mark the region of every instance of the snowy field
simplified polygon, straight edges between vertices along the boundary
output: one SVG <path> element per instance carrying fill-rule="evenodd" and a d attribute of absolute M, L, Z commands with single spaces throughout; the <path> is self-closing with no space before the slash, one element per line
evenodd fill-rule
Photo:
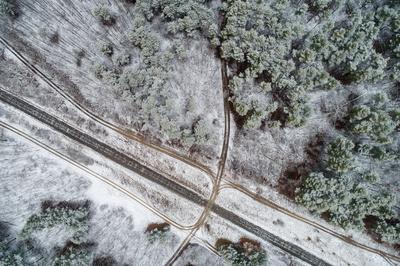
<path fill-rule="evenodd" d="M 295 244 L 316 255 L 317 257 L 322 258 L 333 265 L 388 265 L 386 261 L 380 256 L 363 250 L 345 243 L 345 242 L 334 237 L 307 224 L 290 217 L 269 207 L 254 202 L 253 199 L 234 189 L 227 188 L 221 191 L 217 203 L 240 216 L 250 221 L 287 241 Z M 378 246 L 373 244 L 373 240 L 359 234 L 357 239 L 369 246 Z M 335 232 L 340 232 L 340 228 L 334 228 Z M 392 249 L 390 253 L 395 253 Z"/>
<path fill-rule="evenodd" d="M 233 140 L 230 146 L 227 168 L 225 172 L 225 179 L 242 186 L 290 211 L 335 231 L 367 246 L 386 251 L 392 254 L 399 254 L 394 248 L 386 244 L 376 242 L 366 232 L 354 230 L 346 230 L 312 214 L 307 210 L 294 202 L 295 188 L 301 184 L 301 177 L 307 174 L 318 165 L 321 155 L 326 147 L 328 141 L 340 133 L 334 126 L 334 122 L 338 117 L 342 117 L 347 110 L 343 107 L 346 103 L 350 94 L 361 90 L 360 86 L 352 86 L 345 90 L 310 93 L 310 102 L 315 106 L 306 125 L 300 128 L 265 128 L 261 130 L 232 130 Z M 395 195 L 399 195 L 398 176 L 395 169 L 385 172 L 383 180 L 379 185 L 380 188 L 384 187 Z M 358 259 L 359 254 L 361 261 L 372 259 L 374 255 L 362 252 L 354 247 L 355 256 L 338 256 L 345 258 Z M 336 257 L 340 252 L 347 252 L 353 248 L 341 250 L 341 242 L 332 241 L 333 249 Z M 303 231 L 298 229 L 308 226 L 301 223 L 296 226 L 291 227 L 296 234 Z M 292 234 L 284 228 L 276 234 L 284 236 Z M 357 165 L 361 169 L 370 169 L 371 165 Z M 377 93 L 376 88 L 370 88 L 369 94 Z M 258 215 L 263 215 L 270 211 L 262 209 Z M 312 234 L 312 228 L 306 230 L 304 234 Z M 237 197 L 232 197 L 231 203 L 238 202 Z M 317 244 L 315 251 L 322 250 Z M 259 217 L 254 212 L 250 217 Z M 283 220 L 288 220 L 288 216 L 282 216 Z M 243 208 L 244 213 L 252 210 Z M 397 206 L 400 200 L 397 196 Z M 294 235 L 287 239 L 294 239 Z M 305 244 L 312 244 L 305 240 Z M 379 256 L 378 261 L 383 260 Z M 385 265 L 385 260 L 381 263 Z"/>
<path fill-rule="evenodd" d="M 138 108 L 132 100 L 128 92 L 114 89 L 104 82 L 96 78 L 93 70 L 96 64 L 111 64 L 110 60 L 101 55 L 99 48 L 103 42 L 112 44 L 115 55 L 131 55 L 131 65 L 127 67 L 134 69 L 140 64 L 141 57 L 138 49 L 129 45 L 128 35 L 132 29 L 132 22 L 137 15 L 132 7 L 122 1 L 58 1 L 46 0 L 39 3 L 35 1 L 24 1 L 20 6 L 22 17 L 10 25 L 5 22 L 4 36 L 38 67 L 58 84 L 98 115 L 108 120 L 132 130 L 142 131 L 149 137 L 160 139 L 185 153 L 190 152 L 187 147 L 177 146 L 170 143 L 161 135 L 158 128 L 150 127 L 142 128 L 138 119 L 141 115 Z M 213 139 L 208 143 L 199 148 L 192 147 L 198 152 L 194 156 L 209 163 L 211 159 L 215 159 L 219 152 L 223 134 L 223 101 L 219 63 L 206 41 L 201 39 L 185 44 L 185 48 L 190 56 L 185 62 L 174 61 L 169 67 L 168 81 L 164 89 L 171 92 L 172 109 L 175 113 L 174 122 L 176 127 L 180 127 L 201 117 L 207 124 Z M 104 27 L 92 13 L 96 8 L 105 5 L 116 17 L 116 23 L 111 27 Z M 159 32 L 162 44 L 167 44 L 172 41 L 163 36 L 163 29 L 154 28 L 154 32 Z M 57 35 L 57 43 L 51 43 L 50 38 Z M 29 51 L 28 46 L 32 47 L 35 51 Z M 83 50 L 83 57 L 78 56 Z M 185 112 L 186 106 L 190 111 Z M 79 58 L 80 64 L 76 65 Z"/>
<path fill-rule="evenodd" d="M 112 181 L 140 198 L 150 205 L 163 213 L 173 220 L 183 225 L 190 225 L 196 222 L 203 209 L 189 201 L 182 198 L 160 186 L 151 182 L 135 173 L 120 166 L 114 163 L 86 147 L 78 144 L 32 119 L 28 116 L 11 107 L 0 102 L 0 107 L 2 111 L 0 114 L 0 120 L 10 124 L 70 158 L 82 164 L 96 173 Z"/>
<path fill-rule="evenodd" d="M 222 258 L 212 253 L 204 247 L 200 246 L 202 245 L 194 244 L 190 243 L 187 248 L 183 251 L 181 255 L 177 260 L 174 265 L 175 266 L 185 266 L 189 265 L 204 266 L 222 266 L 227 265 Z"/>
<path fill-rule="evenodd" d="M 0 137 L 2 171 L 0 192 L 1 198 L 1 207 L 0 216 L 2 221 L 10 224 L 12 236 L 19 232 L 29 216 L 40 211 L 41 202 L 45 200 L 64 201 L 75 201 L 90 200 L 92 216 L 90 220 L 89 239 L 96 243 L 95 256 L 112 256 L 119 266 L 124 264 L 136 265 L 139 260 L 141 265 L 162 265 L 172 255 L 180 241 L 181 232 L 173 229 L 164 242 L 156 243 L 149 243 L 144 233 L 148 224 L 163 222 L 160 218 L 132 200 L 59 160 L 54 158 L 51 154 L 2 128 L 0 132 Z M 44 248 L 52 244 L 61 244 L 63 237 L 58 230 L 50 230 L 36 237 Z"/>
<path fill-rule="evenodd" d="M 258 241 L 261 243 L 261 247 L 266 251 L 267 257 L 267 265 L 286 266 L 286 265 L 299 266 L 308 265 L 296 258 L 286 253 L 272 245 L 263 241 L 255 236 L 249 234 L 245 231 L 213 214 L 211 214 L 207 222 L 206 226 L 202 228 L 202 230 L 198 232 L 198 236 L 214 246 L 215 247 L 218 240 L 222 239 L 231 241 L 232 242 L 238 242 L 242 238 L 246 238 Z"/>
<path fill-rule="evenodd" d="M 133 22 L 140 19 L 139 1 L 18 0 L 19 17 L 15 19 L 0 18 L 0 33 L 10 44 L 71 97 L 97 116 L 124 129 L 142 134 L 149 141 L 160 144 L 206 165 L 217 173 L 224 132 L 221 59 L 227 62 L 231 105 L 234 109 L 235 94 L 233 77 L 247 68 L 246 63 L 224 55 L 224 46 L 211 48 L 205 37 L 191 31 L 192 36 L 169 32 L 160 10 L 151 10 L 159 13 L 139 27 Z M 111 161 L 90 149 L 71 140 L 0 101 L 0 121 L 11 125 L 136 196 L 135 201 L 85 173 L 74 168 L 40 148 L 1 128 L 0 135 L 2 174 L 0 219 L 10 225 L 15 236 L 29 217 L 38 211 L 43 200 L 91 200 L 90 236 L 96 243 L 96 256 L 111 256 L 122 265 L 162 265 L 170 258 L 186 234 L 174 227 L 163 243 L 150 243 L 144 232 L 150 223 L 163 223 L 160 214 L 179 227 L 190 227 L 201 215 L 203 208 Z M 345 230 L 313 215 L 294 201 L 295 191 L 310 172 L 325 171 L 327 145 L 337 136 L 346 135 L 354 140 L 354 134 L 347 130 L 348 115 L 353 105 L 353 97 L 360 98 L 354 103 L 365 104 L 366 98 L 377 92 L 390 91 L 398 97 L 398 84 L 381 82 L 376 84 L 370 80 L 360 83 L 342 84 L 331 90 L 320 89 L 317 85 L 303 95 L 311 108 L 310 115 L 302 127 L 273 127 L 271 121 L 282 120 L 281 114 L 275 112 L 255 129 L 242 129 L 238 110 L 231 112 L 231 129 L 228 156 L 223 178 L 240 185 L 297 214 L 365 245 L 399 255 L 397 250 L 385 243 L 379 243 L 364 231 Z M 102 125 L 80 111 L 41 79 L 33 74 L 11 52 L 0 45 L 0 87 L 8 91 L 91 136 L 128 155 L 148 167 L 207 198 L 212 194 L 213 180 L 202 171 L 126 137 Z M 256 202 L 242 193 L 230 188 L 223 188 L 216 203 L 287 241 L 299 246 L 334 265 L 388 265 L 384 258 L 350 245 L 313 227 Z M 236 242 L 245 237 L 259 241 L 267 253 L 269 265 L 304 265 L 301 261 L 212 214 L 196 236 L 215 246 L 218 240 L 225 239 Z M 363 161 L 354 154 L 355 168 L 363 172 L 376 169 L 383 180 L 368 187 L 379 192 L 385 190 L 399 196 L 398 166 L 391 168 L 380 161 Z M 223 260 L 193 240 L 174 264 L 182 266 L 199 265 L 224 265 Z M 35 236 L 49 254 L 53 246 L 65 243 L 65 234 L 55 234 L 56 229 Z M 310 37 L 326 22 L 318 23 L 316 13 L 311 15 L 305 26 Z M 104 25 L 94 10 L 101 8 L 112 17 L 111 25 Z M 160 47 L 150 60 L 142 52 L 158 41 Z M 286 27 L 283 22 L 294 10 L 285 9 L 274 27 Z M 254 84 L 270 80 L 268 69 L 264 69 Z M 247 94 L 269 107 L 270 103 L 244 87 Z M 280 97 L 281 84 L 277 83 L 270 97 Z M 305 47 L 297 47 L 281 59 L 285 61 Z M 141 47 L 131 39 L 135 37 L 149 42 Z M 398 126 L 392 148 L 400 145 Z M 220 1 L 206 2 L 207 8 L 221 5 Z M 138 27 L 150 35 L 136 37 Z M 160 58 L 173 50 L 167 64 Z M 343 15 L 326 13 L 336 22 Z M 375 40 L 369 50 L 375 50 L 380 41 Z M 273 46 L 279 47 L 283 44 L 277 39 Z M 271 47 L 269 56 L 274 56 L 275 47 Z M 244 28 L 251 27 L 251 18 Z M 218 31 L 227 25 L 217 25 Z M 147 65 L 146 60 L 158 63 Z M 331 73 L 326 74 L 342 81 Z M 268 36 L 265 30 L 259 34 Z M 312 6 L 312 1 L 303 1 Z"/>
<path fill-rule="evenodd" d="M 322 145 L 321 141 L 326 137 L 335 135 L 336 131 L 332 124 L 333 117 L 328 117 L 326 113 L 332 112 L 336 115 L 337 107 L 343 105 L 350 93 L 342 89 L 341 91 L 318 92 L 311 94 L 310 101 L 316 109 L 313 109 L 306 125 L 300 128 L 264 128 L 260 130 L 251 129 L 247 130 L 232 130 L 233 141 L 231 142 L 226 176 L 228 179 L 247 185 L 257 186 L 261 189 L 265 187 L 270 187 L 279 191 L 284 194 L 288 194 L 292 193 L 293 185 L 293 180 L 288 179 L 288 172 L 297 171 L 296 174 L 302 174 L 307 171 L 315 164 Z"/>
<path fill-rule="evenodd" d="M 73 105 L 65 100 L 56 92 L 40 79 L 32 73 L 11 54 L 6 49 L 3 58 L 0 57 L 0 72 L 2 76 L 1 84 L 2 88 L 24 99 L 28 102 L 34 104 L 43 110 L 91 136 L 95 136 L 100 139 L 105 143 L 131 156 L 143 164 L 162 173 L 175 180 L 182 183 L 207 197 L 211 190 L 211 181 L 210 177 L 196 169 L 173 158 L 139 143 L 129 139 L 104 127 L 78 111 Z"/>

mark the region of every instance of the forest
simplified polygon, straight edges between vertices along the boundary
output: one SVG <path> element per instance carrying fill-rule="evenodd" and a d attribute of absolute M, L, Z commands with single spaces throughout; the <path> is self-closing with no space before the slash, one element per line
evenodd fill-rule
<path fill-rule="evenodd" d="M 266 132 L 273 130 L 283 132 L 307 127 L 316 114 L 325 116 L 330 128 L 324 132 L 320 155 L 301 177 L 292 199 L 313 213 L 345 229 L 355 229 L 369 233 L 376 241 L 400 245 L 400 203 L 395 194 L 399 192 L 400 148 L 400 0 L 228 0 L 224 1 L 192 0 L 138 0 L 126 1 L 136 13 L 128 37 L 127 49 L 131 47 L 136 53 L 117 53 L 112 43 L 100 42 L 96 53 L 102 60 L 93 65 L 92 73 L 100 81 L 111 86 L 137 106 L 136 130 L 153 134 L 158 138 L 187 147 L 194 145 L 217 146 L 217 120 L 203 114 L 208 111 L 196 105 L 196 100 L 187 101 L 185 105 L 175 99 L 178 92 L 167 86 L 173 71 L 170 65 L 178 65 L 191 57 L 191 43 L 205 39 L 217 58 L 228 66 L 230 108 L 238 132 Z M 334 111 L 324 112 L 323 107 L 312 103 L 312 94 L 333 92 L 338 94 L 344 99 Z M 118 22 L 118 14 L 100 4 L 91 13 L 103 27 L 111 27 Z M 0 0 L 0 15 L 11 20 L 19 20 L 18 1 Z M 224 252 L 227 257 L 237 246 L 231 243 Z M 74 238 L 80 238 L 80 230 Z M 23 233 L 32 230 L 27 227 Z"/>
<path fill-rule="evenodd" d="M 178 130 L 171 122 L 174 118 L 163 90 L 168 65 L 174 57 L 184 61 L 186 55 L 183 40 L 194 38 L 197 31 L 209 40 L 209 44 L 228 65 L 230 73 L 229 80 L 230 102 L 239 129 L 256 129 L 272 127 L 285 128 L 305 126 L 315 106 L 308 104 L 309 93 L 324 90 L 336 90 L 348 96 L 348 100 L 331 119 L 333 127 L 319 162 L 303 180 L 297 191 L 295 200 L 316 214 L 326 215 L 330 221 L 344 228 L 357 228 L 364 231 L 366 218 L 374 221 L 368 223 L 379 240 L 391 243 L 400 243 L 400 226 L 395 197 L 378 184 L 388 176 L 398 176 L 399 166 L 399 135 L 400 113 L 399 105 L 400 73 L 400 1 L 287 1 L 228 0 L 217 6 L 208 1 L 194 1 L 164 0 L 158 1 L 139 1 L 135 4 L 143 15 L 133 22 L 133 31 L 129 34 L 132 44 L 140 49 L 143 60 L 135 72 L 118 74 L 101 66 L 97 74 L 123 89 L 129 89 L 137 100 L 146 99 L 146 104 L 152 102 L 145 117 L 150 117 L 171 138 L 177 138 L 184 142 L 199 143 L 211 141 L 210 126 L 200 119 L 192 125 L 192 130 L 184 129 Z M 158 18 L 164 23 L 168 36 L 173 40 L 168 48 L 161 48 L 160 39 L 150 26 Z M 103 23 L 108 24 L 112 20 L 105 10 L 97 10 L 96 14 Z M 102 46 L 101 51 L 106 56 L 112 56 L 112 48 Z M 128 60 L 119 59 L 116 64 L 120 66 Z"/>

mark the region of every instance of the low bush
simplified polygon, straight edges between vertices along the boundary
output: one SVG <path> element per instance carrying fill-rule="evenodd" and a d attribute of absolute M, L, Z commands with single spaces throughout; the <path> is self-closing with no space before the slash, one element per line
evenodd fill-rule
<path fill-rule="evenodd" d="M 92 256 L 91 252 L 90 252 L 84 248 L 80 247 L 82 246 L 69 245 L 56 257 L 52 263 L 52 266 L 60 266 L 81 265 L 90 265 L 92 260 Z"/>
<path fill-rule="evenodd" d="M 88 207 L 71 208 L 67 206 L 63 207 L 55 206 L 49 206 L 51 207 L 44 208 L 40 214 L 35 214 L 31 216 L 25 224 L 20 234 L 23 239 L 27 239 L 31 237 L 32 233 L 42 230 L 46 228 L 51 228 L 57 225 L 64 225 L 72 229 L 73 229 L 74 233 L 71 239 L 72 242 L 77 244 L 82 243 L 85 239 L 87 234 L 88 228 L 87 222 L 89 217 L 89 211 Z"/>
<path fill-rule="evenodd" d="M 399 117 L 397 115 L 396 109 L 389 109 L 384 106 L 388 101 L 387 95 L 382 93 L 375 95 L 367 104 L 369 105 L 362 104 L 353 106 L 349 113 L 348 118 L 350 130 L 354 133 L 359 134 L 364 134 L 371 138 L 371 140 L 375 141 L 381 144 L 388 144 L 392 142 L 392 138 L 390 137 L 400 123 Z"/>
<path fill-rule="evenodd" d="M 167 24 L 167 29 L 171 34 L 182 33 L 192 37 L 195 32 L 199 31 L 209 39 L 211 43 L 215 46 L 219 44 L 217 20 L 217 12 L 208 6 L 205 1 L 189 0 L 168 0 L 152 1 L 142 0 L 137 3 L 143 13 L 144 13 L 147 20 L 151 20 L 156 16 L 160 16 L 162 21 Z"/>
<path fill-rule="evenodd" d="M 13 17 L 17 16 L 15 2 L 14 4 L 14 0 L 0 0 L 0 16 L 8 16 Z"/>
<path fill-rule="evenodd" d="M 376 225 L 374 230 L 379 236 L 381 240 L 392 244 L 400 244 L 400 222 L 395 222 L 397 223 L 391 224 L 384 220 L 380 220 Z"/>
<path fill-rule="evenodd" d="M 131 61 L 131 58 L 129 54 L 122 54 L 120 55 L 116 58 L 115 62 L 117 65 L 117 66 L 121 67 L 129 65 Z"/>
<path fill-rule="evenodd" d="M 105 56 L 111 57 L 112 56 L 114 51 L 113 52 L 113 48 L 112 44 L 108 43 L 105 43 L 101 44 L 100 48 L 100 52 Z"/>
<path fill-rule="evenodd" d="M 133 24 L 133 30 L 129 34 L 129 39 L 132 43 L 132 44 L 141 49 L 141 53 L 144 58 L 144 63 L 146 64 L 150 63 L 150 58 L 156 54 L 160 49 L 161 44 L 159 39 L 157 35 L 152 31 L 150 24 L 146 22 L 145 18 L 139 15 L 134 19 Z"/>
<path fill-rule="evenodd" d="M 166 240 L 168 236 L 168 234 L 170 230 L 170 226 L 167 224 L 162 224 L 158 226 L 157 226 L 146 232 L 148 240 L 151 244 L 155 243 L 156 242 L 162 242 Z"/>
<path fill-rule="evenodd" d="M 394 197 L 386 194 L 378 195 L 371 194 L 363 184 L 356 184 L 348 178 L 344 177 L 336 178 L 327 178 L 321 173 L 313 173 L 306 177 L 301 186 L 296 192 L 296 201 L 315 213 L 320 214 L 327 213 L 330 221 L 344 228 L 355 228 L 360 230 L 364 228 L 364 224 L 363 220 L 368 216 L 375 216 L 384 219 L 391 218 L 394 214 L 392 209 L 395 203 Z"/>
<path fill-rule="evenodd" d="M 267 261 L 267 257 L 266 253 L 260 246 L 250 242 L 243 241 L 239 243 L 231 243 L 222 245 L 218 247 L 218 251 L 224 258 L 227 262 L 234 266 L 259 266 L 266 265 Z"/>
<path fill-rule="evenodd" d="M 4 239 L 0 240 L 0 265 L 5 266 L 23 266 L 27 265 L 26 259 L 26 255 L 24 250 L 18 247 L 12 247 L 9 239 Z"/>
<path fill-rule="evenodd" d="M 97 17 L 102 24 L 108 26 L 112 26 L 115 22 L 115 18 L 111 13 L 109 9 L 103 6 L 101 6 L 94 9 L 93 14 L 93 15 Z"/>
<path fill-rule="evenodd" d="M 380 177 L 375 173 L 371 172 L 369 173 L 367 173 L 363 175 L 363 177 L 367 182 L 371 183 L 375 183 L 379 181 L 380 181 Z"/>

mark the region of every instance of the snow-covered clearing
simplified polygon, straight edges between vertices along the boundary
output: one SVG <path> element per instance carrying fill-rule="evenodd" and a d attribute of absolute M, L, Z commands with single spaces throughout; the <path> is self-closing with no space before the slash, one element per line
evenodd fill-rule
<path fill-rule="evenodd" d="M 174 266 L 186 266 L 190 265 L 203 266 L 222 266 L 227 265 L 224 260 L 220 257 L 212 253 L 205 248 L 200 245 L 190 243 L 187 248 L 183 251 L 181 255 L 174 264 Z"/>
<path fill-rule="evenodd" d="M 112 44 L 115 55 L 131 55 L 131 65 L 127 67 L 134 69 L 139 65 L 141 59 L 138 49 L 129 44 L 128 35 L 132 29 L 132 22 L 137 15 L 133 9 L 132 5 L 119 1 L 78 1 L 46 0 L 41 2 L 33 1 L 25 1 L 20 4 L 21 16 L 11 24 L 5 23 L 4 37 L 9 39 L 23 55 L 27 57 L 56 82 L 98 115 L 108 120 L 133 130 L 143 130 L 138 119 L 141 115 L 138 108 L 126 91 L 117 91 L 94 76 L 94 65 L 101 63 L 109 64 L 111 60 L 106 58 L 99 52 L 99 48 L 103 42 Z M 190 149 L 174 145 L 170 146 L 186 153 L 196 151 L 193 156 L 213 166 L 215 158 L 218 154 L 222 142 L 223 130 L 223 101 L 221 85 L 220 66 L 212 51 L 205 40 L 190 41 L 186 44 L 190 55 L 187 61 L 183 62 L 177 61 L 169 66 L 171 71 L 165 89 L 171 91 L 176 127 L 181 126 L 202 117 L 213 130 L 213 138 L 210 143 L 201 147 L 194 147 Z M 115 24 L 111 27 L 106 27 L 99 22 L 97 17 L 93 16 L 93 11 L 100 6 L 104 6 L 116 17 Z M 158 128 L 149 128 L 147 134 L 159 139 L 161 133 Z M 161 42 L 171 42 L 164 35 Z M 57 36 L 55 44 L 51 42 L 52 36 Z M 26 46 L 31 46 L 36 52 L 29 51 Z M 191 112 L 184 113 L 187 106 Z M 155 27 L 154 31 L 163 31 Z M 20 41 L 14 41 L 17 35 Z"/>
<path fill-rule="evenodd" d="M 227 168 L 225 178 L 248 189 L 261 196 L 299 215 L 349 237 L 363 244 L 377 249 L 384 250 L 392 254 L 396 254 L 395 250 L 387 245 L 378 243 L 365 233 L 354 230 L 345 230 L 311 214 L 308 210 L 296 204 L 293 200 L 295 188 L 300 185 L 300 176 L 309 173 L 318 163 L 319 158 L 325 147 L 327 141 L 338 133 L 333 124 L 337 117 L 341 117 L 346 110 L 342 108 L 348 100 L 348 95 L 361 89 L 355 85 L 350 91 L 342 90 L 338 91 L 318 92 L 311 94 L 310 103 L 318 108 L 312 109 L 312 114 L 306 125 L 301 128 L 289 128 L 277 129 L 267 128 L 263 130 L 243 130 L 233 131 L 234 139 L 231 143 Z M 384 178 L 393 181 L 393 177 Z M 396 190 L 395 184 L 390 190 Z M 335 249 L 330 249 L 338 254 Z M 371 93 L 375 92 L 372 87 Z"/>
<path fill-rule="evenodd" d="M 226 177 L 236 182 L 240 182 L 245 186 L 254 188 L 258 186 L 261 190 L 265 187 L 269 186 L 281 191 L 283 193 L 291 193 L 290 181 L 288 177 L 288 172 L 295 171 L 299 171 L 300 174 L 309 170 L 310 167 L 316 160 L 315 156 L 318 155 L 321 142 L 325 136 L 334 135 L 336 130 L 331 125 L 328 116 L 322 113 L 321 108 L 326 112 L 335 111 L 345 101 L 348 94 L 346 91 L 332 91 L 328 92 L 319 92 L 312 95 L 310 102 L 315 106 L 322 106 L 313 110 L 307 124 L 300 128 L 265 128 L 262 130 L 232 130 L 233 140 L 230 147 Z"/>
<path fill-rule="evenodd" d="M 202 172 L 182 162 L 137 142 L 129 139 L 113 131 L 106 128 L 80 112 L 70 103 L 64 99 L 39 78 L 33 74 L 9 52 L 6 49 L 3 60 L 0 56 L 0 73 L 2 77 L 0 85 L 5 89 L 35 105 L 50 114 L 68 123 L 74 127 L 92 136 L 96 137 L 105 143 L 129 155 L 143 164 L 162 173 L 207 197 L 211 191 L 211 178 Z"/>
<path fill-rule="evenodd" d="M 112 256 L 118 264 L 139 265 L 162 265 L 171 256 L 181 239 L 181 233 L 173 228 L 164 242 L 149 243 L 144 232 L 148 224 L 163 222 L 159 217 L 155 215 L 124 195 L 108 187 L 104 184 L 65 163 L 46 151 L 19 137 L 7 130 L 0 128 L 1 163 L 0 210 L 1 220 L 11 226 L 12 237 L 20 231 L 29 216 L 40 211 L 41 202 L 45 200 L 64 201 L 73 201 L 90 200 L 92 216 L 90 220 L 89 240 L 96 242 L 95 255 Z M 45 230 L 36 235 L 37 240 L 41 240 L 41 246 L 49 248 L 55 244 L 61 244 L 68 232 L 63 232 L 58 227 L 50 230 Z"/>
<path fill-rule="evenodd" d="M 0 114 L 0 120 L 8 123 L 52 148 L 82 164 L 93 171 L 112 181 L 142 199 L 148 204 L 154 207 L 175 221 L 183 225 L 190 225 L 196 222 L 203 209 L 189 201 L 182 198 L 160 186 L 149 181 L 133 172 L 122 167 L 98 154 L 92 150 L 69 139 L 24 114 L 14 108 L 0 102 L 0 108 L 2 111 Z"/>
<path fill-rule="evenodd" d="M 256 236 L 252 235 L 214 214 L 211 214 L 207 222 L 206 226 L 202 228 L 202 230 L 198 232 L 198 236 L 203 239 L 215 246 L 216 242 L 220 239 L 225 239 L 234 242 L 238 242 L 242 237 L 247 238 L 255 240 L 260 242 L 262 248 L 266 251 L 267 255 L 267 264 L 277 266 L 287 266 L 285 265 L 299 266 L 308 265 L 300 260 L 286 253 L 272 245 L 260 239 Z"/>

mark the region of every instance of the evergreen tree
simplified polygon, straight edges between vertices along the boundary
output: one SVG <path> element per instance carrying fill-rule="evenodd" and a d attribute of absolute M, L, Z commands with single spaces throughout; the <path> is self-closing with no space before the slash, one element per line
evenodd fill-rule
<path fill-rule="evenodd" d="M 219 253 L 223 256 L 225 260 L 233 266 L 259 266 L 266 265 L 267 261 L 267 257 L 265 251 L 260 248 L 252 243 L 248 242 L 240 243 L 233 244 L 233 243 L 222 245 L 218 248 Z"/>
<path fill-rule="evenodd" d="M 328 147 L 327 153 L 328 155 L 327 165 L 329 170 L 339 173 L 344 173 L 351 169 L 353 165 L 352 151 L 355 146 L 351 140 L 341 137 L 332 142 Z"/>

